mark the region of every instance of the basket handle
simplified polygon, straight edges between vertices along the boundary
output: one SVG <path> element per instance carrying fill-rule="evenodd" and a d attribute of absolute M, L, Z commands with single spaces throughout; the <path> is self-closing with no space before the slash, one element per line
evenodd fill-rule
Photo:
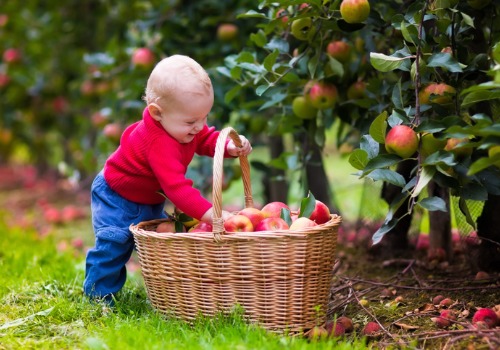
<path fill-rule="evenodd" d="M 222 213 L 222 193 L 223 171 L 223 162 L 227 137 L 231 138 L 237 147 L 241 147 L 241 141 L 237 132 L 231 127 L 226 127 L 220 131 L 217 141 L 214 155 L 213 176 L 213 233 L 216 241 L 220 241 L 220 235 L 225 233 L 223 224 Z M 244 187 L 245 201 L 245 207 L 253 207 L 253 202 L 250 175 L 250 168 L 248 160 L 246 156 L 239 156 L 239 160 L 242 173 L 242 179 Z"/>

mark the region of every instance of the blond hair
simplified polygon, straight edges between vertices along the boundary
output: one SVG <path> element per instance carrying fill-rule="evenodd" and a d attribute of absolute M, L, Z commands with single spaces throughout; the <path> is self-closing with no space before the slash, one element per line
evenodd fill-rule
<path fill-rule="evenodd" d="M 213 89 L 211 81 L 207 73 L 200 64 L 188 56 L 180 55 L 174 55 L 161 60 L 154 68 L 149 77 L 143 98 L 147 104 L 155 103 L 165 105 L 175 100 L 175 94 L 180 92 L 186 94 L 200 95 L 213 94 Z"/>

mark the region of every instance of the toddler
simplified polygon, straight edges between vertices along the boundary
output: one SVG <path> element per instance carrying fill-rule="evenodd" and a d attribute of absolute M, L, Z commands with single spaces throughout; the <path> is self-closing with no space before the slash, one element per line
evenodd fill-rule
<path fill-rule="evenodd" d="M 143 112 L 142 119 L 128 127 L 121 136 L 120 145 L 108 158 L 102 171 L 96 176 L 91 188 L 91 201 L 92 223 L 95 235 L 95 246 L 87 252 L 84 288 L 85 294 L 93 299 L 102 299 L 112 303 L 113 297 L 124 285 L 126 278 L 126 264 L 134 248 L 134 240 L 128 226 L 144 221 L 166 217 L 164 210 L 164 197 L 159 193 L 160 189 L 176 207 L 188 215 L 202 221 L 212 223 L 212 204 L 196 189 L 192 187 L 193 182 L 185 176 L 187 169 L 195 154 L 213 157 L 219 132 L 207 125 L 207 117 L 214 103 L 213 87 L 206 71 L 195 61 L 187 56 L 174 55 L 160 61 L 154 68 L 147 82 L 144 99 L 147 105 Z M 253 148 L 244 136 L 240 136 L 242 146 L 237 148 L 231 139 L 226 144 L 225 157 L 249 155 Z M 223 210 L 222 218 L 227 219 L 231 214 Z"/>

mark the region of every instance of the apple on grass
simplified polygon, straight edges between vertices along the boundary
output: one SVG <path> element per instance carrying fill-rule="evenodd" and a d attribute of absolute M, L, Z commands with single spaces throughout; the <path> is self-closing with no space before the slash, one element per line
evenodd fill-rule
<path fill-rule="evenodd" d="M 267 204 L 263 207 L 262 206 L 261 212 L 264 214 L 265 218 L 275 217 L 280 218 L 281 216 L 281 210 L 283 209 L 290 210 L 289 206 L 286 204 L 282 202 L 278 201 L 274 201 Z"/>
<path fill-rule="evenodd" d="M 410 157 L 417 151 L 419 143 L 419 139 L 417 133 L 411 128 L 405 125 L 395 125 L 387 134 L 385 140 L 385 147 L 388 153 L 396 154 L 402 158 L 405 159 Z"/>
<path fill-rule="evenodd" d="M 279 217 L 268 217 L 261 221 L 254 229 L 254 231 L 271 231 L 284 230 L 288 230 L 289 226 L 285 220 Z"/>
<path fill-rule="evenodd" d="M 291 230 L 300 230 L 311 227 L 317 226 L 318 224 L 314 221 L 308 218 L 304 217 L 300 217 L 291 223 L 291 224 L 289 228 Z"/>
<path fill-rule="evenodd" d="M 250 232 L 254 231 L 254 228 L 250 219 L 246 216 L 238 214 L 236 214 L 224 221 L 224 229 L 228 232 Z"/>
<path fill-rule="evenodd" d="M 241 210 L 238 214 L 241 215 L 248 217 L 252 223 L 253 227 L 256 227 L 261 221 L 265 219 L 265 217 L 264 213 L 260 210 L 256 208 L 249 207 Z"/>

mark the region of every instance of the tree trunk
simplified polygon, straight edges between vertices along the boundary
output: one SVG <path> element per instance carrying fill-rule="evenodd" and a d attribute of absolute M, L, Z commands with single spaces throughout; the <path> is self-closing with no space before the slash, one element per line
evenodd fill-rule
<path fill-rule="evenodd" d="M 429 238 L 429 246 L 428 257 L 431 259 L 435 258 L 442 261 L 443 259 L 450 260 L 452 256 L 451 224 L 450 209 L 449 190 L 440 186 L 432 180 L 428 185 L 428 193 L 430 197 L 433 196 L 438 197 L 444 200 L 446 204 L 447 212 L 437 211 L 430 211 L 429 214 L 430 227 Z"/>
<path fill-rule="evenodd" d="M 289 186 L 286 180 L 286 175 L 284 170 L 273 168 L 271 168 L 268 175 L 263 178 L 264 192 L 264 200 L 266 204 L 273 201 L 279 201 L 287 203 L 288 191 Z M 277 158 L 284 152 L 284 148 L 283 141 L 281 136 L 271 136 L 269 139 L 269 146 L 271 159 Z"/>

